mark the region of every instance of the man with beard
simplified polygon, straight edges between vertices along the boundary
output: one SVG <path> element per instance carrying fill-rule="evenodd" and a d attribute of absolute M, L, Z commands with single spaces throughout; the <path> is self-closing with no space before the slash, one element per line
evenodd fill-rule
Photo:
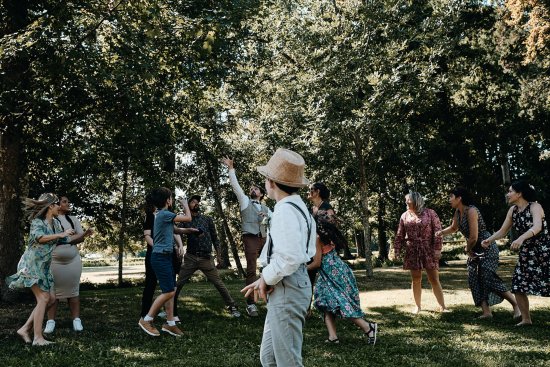
<path fill-rule="evenodd" d="M 244 193 L 237 179 L 232 159 L 226 157 L 221 160 L 228 168 L 229 179 L 234 192 L 239 202 L 242 222 L 241 232 L 246 261 L 246 276 L 245 285 L 249 285 L 257 280 L 257 260 L 266 240 L 266 226 L 262 224 L 263 220 L 271 215 L 269 208 L 261 203 L 261 201 L 264 195 L 261 187 L 256 185 L 252 185 L 249 190 L 249 197 Z M 247 299 L 247 312 L 250 317 L 258 317 L 258 310 L 253 296 L 251 294 Z"/>
<path fill-rule="evenodd" d="M 232 317 L 240 317 L 240 313 L 237 308 L 234 300 L 220 277 L 218 270 L 214 264 L 214 260 L 212 256 L 212 245 L 219 249 L 219 242 L 213 219 L 200 213 L 200 205 L 201 197 L 195 194 L 189 198 L 188 204 L 191 212 L 192 220 L 181 225 L 182 228 L 191 228 L 197 231 L 196 233 L 187 234 L 187 250 L 184 256 L 183 263 L 178 276 L 177 288 L 174 300 L 174 315 L 178 317 L 178 311 L 177 302 L 180 291 L 194 273 L 198 270 L 202 271 L 208 280 L 212 282 L 224 300 L 227 309 Z"/>

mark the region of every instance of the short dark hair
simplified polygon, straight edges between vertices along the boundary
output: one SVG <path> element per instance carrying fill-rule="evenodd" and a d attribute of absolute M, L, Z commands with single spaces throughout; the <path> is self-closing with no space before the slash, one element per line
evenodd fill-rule
<path fill-rule="evenodd" d="M 514 191 L 522 194 L 523 198 L 529 202 L 537 201 L 536 200 L 536 193 L 534 187 L 531 185 L 525 180 L 518 180 L 513 182 L 512 182 L 511 186 Z"/>
<path fill-rule="evenodd" d="M 456 197 L 460 197 L 463 204 L 467 206 L 472 205 L 473 205 L 473 198 L 471 194 L 466 188 L 462 187 L 455 187 L 449 191 L 449 194 L 453 194 Z"/>
<path fill-rule="evenodd" d="M 273 181 L 278 188 L 284 192 L 290 195 L 299 191 L 301 189 L 298 187 L 293 187 L 278 183 L 274 181 Z"/>
<path fill-rule="evenodd" d="M 154 213 L 155 209 L 155 205 L 153 202 L 154 197 L 153 192 L 149 193 L 148 193 L 145 198 L 145 202 L 144 209 L 146 214 L 150 214 Z"/>
<path fill-rule="evenodd" d="M 165 187 L 161 187 L 156 189 L 152 192 L 152 201 L 155 206 L 159 209 L 164 207 L 166 205 L 166 201 L 171 197 L 172 197 L 172 193 L 171 190 Z"/>
<path fill-rule="evenodd" d="M 326 185 L 324 183 L 320 182 L 317 182 L 312 185 L 312 188 L 319 191 L 319 195 L 322 200 L 328 200 L 330 197 L 330 191 Z"/>

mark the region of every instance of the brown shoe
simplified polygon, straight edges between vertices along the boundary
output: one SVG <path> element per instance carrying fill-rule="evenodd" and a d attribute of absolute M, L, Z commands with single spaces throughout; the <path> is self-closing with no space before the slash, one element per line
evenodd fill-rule
<path fill-rule="evenodd" d="M 172 326 L 171 326 L 166 323 L 162 325 L 162 331 L 169 333 L 169 334 L 177 337 L 181 337 L 183 334 L 183 333 L 176 325 Z"/>
<path fill-rule="evenodd" d="M 152 336 L 160 336 L 160 333 L 155 327 L 151 321 L 146 321 L 142 318 L 141 317 L 138 323 L 138 324 L 141 328 L 144 331 L 148 334 Z"/>

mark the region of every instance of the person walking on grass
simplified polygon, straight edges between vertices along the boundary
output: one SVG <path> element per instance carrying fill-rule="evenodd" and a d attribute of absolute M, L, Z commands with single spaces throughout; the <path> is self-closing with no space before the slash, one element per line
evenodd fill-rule
<path fill-rule="evenodd" d="M 178 314 L 178 297 L 183 287 L 197 270 L 201 270 L 206 277 L 216 288 L 222 297 L 231 316 L 237 318 L 241 316 L 236 306 L 235 302 L 221 278 L 218 270 L 214 264 L 214 260 L 212 256 L 212 250 L 213 246 L 219 249 L 219 242 L 215 226 L 211 217 L 205 215 L 200 212 L 200 205 L 201 197 L 198 195 L 194 195 L 189 198 L 189 206 L 193 221 L 181 224 L 185 230 L 193 230 L 193 233 L 187 235 L 187 248 L 184 258 L 182 268 L 178 275 L 177 288 L 174 299 L 174 316 L 179 319 Z"/>
<path fill-rule="evenodd" d="M 171 211 L 172 203 L 172 192 L 167 188 L 162 188 L 156 189 L 153 195 L 153 201 L 156 207 L 160 208 L 154 220 L 154 227 L 153 248 L 151 258 L 151 264 L 163 293 L 157 297 L 145 317 L 140 318 L 138 324 L 144 332 L 152 336 L 159 336 L 160 332 L 156 328 L 153 323 L 154 319 L 163 305 L 165 306 L 167 317 L 167 321 L 162 327 L 162 331 L 166 332 L 171 335 L 178 337 L 182 335 L 182 331 L 176 326 L 176 321 L 173 314 L 173 299 L 176 287 L 174 270 L 173 265 L 173 245 L 174 223 L 179 222 L 188 222 L 192 219 L 186 198 L 182 200 L 181 203 L 185 213 L 176 214 Z"/>
<path fill-rule="evenodd" d="M 314 289 L 314 306 L 321 312 L 328 331 L 328 337 L 324 342 L 336 344 L 340 342 L 337 336 L 335 318 L 342 318 L 349 319 L 362 330 L 369 344 L 376 344 L 378 324 L 364 320 L 365 315 L 361 308 L 358 287 L 353 273 L 349 266 L 339 257 L 335 249 L 334 241 L 338 240 L 340 233 L 328 215 L 317 215 L 317 253 L 321 252 L 322 256 L 318 279 Z"/>
<path fill-rule="evenodd" d="M 58 304 L 60 299 L 67 299 L 72 319 L 73 330 L 78 332 L 83 331 L 83 327 L 80 317 L 80 300 L 79 295 L 80 279 L 82 271 L 82 263 L 81 258 L 77 244 L 83 242 L 86 237 L 92 235 L 93 230 L 89 228 L 85 231 L 82 229 L 82 225 L 77 217 L 69 215 L 71 209 L 69 200 L 67 196 L 60 196 L 60 201 L 59 214 L 56 219 L 63 230 L 68 229 L 74 229 L 75 235 L 70 237 L 69 242 L 65 244 L 59 244 L 53 249 L 52 258 L 51 269 L 54 281 L 54 286 L 52 290 L 51 299 L 55 300 L 47 312 L 48 319 L 43 333 L 53 333 L 56 325 L 55 318 Z"/>
<path fill-rule="evenodd" d="M 257 280 L 257 259 L 266 241 L 266 226 L 263 224 L 264 218 L 271 216 L 271 212 L 268 207 L 261 203 L 264 194 L 260 186 L 254 185 L 250 187 L 248 197 L 244 192 L 239 183 L 235 172 L 233 160 L 226 157 L 221 160 L 228 168 L 229 177 L 232 188 L 238 199 L 241 215 L 242 224 L 241 225 L 242 238 L 246 261 L 246 273 L 245 284 L 248 285 Z M 258 317 L 258 309 L 252 296 L 247 298 L 247 312 L 250 317 Z"/>
<path fill-rule="evenodd" d="M 263 267 L 260 278 L 242 289 L 246 297 L 253 295 L 255 300 L 260 298 L 268 301 L 267 310 L 260 352 L 260 358 L 262 366 L 302 366 L 303 328 L 306 314 L 311 298 L 311 286 L 305 265 L 315 254 L 316 228 L 315 223 L 305 204 L 297 193 L 300 188 L 307 186 L 309 182 L 304 176 L 305 163 L 301 155 L 289 150 L 280 148 L 275 152 L 266 165 L 256 168 L 265 178 L 265 188 L 268 196 L 277 202 L 271 218 L 267 242 L 260 255 L 260 261 Z"/>
<path fill-rule="evenodd" d="M 145 241 L 147 246 L 145 260 L 145 284 L 142 295 L 141 308 L 141 317 L 144 318 L 150 309 L 153 302 L 154 295 L 157 284 L 157 279 L 151 264 L 151 257 L 153 250 L 154 225 L 155 215 L 157 213 L 156 208 L 153 202 L 153 196 L 150 192 L 145 199 L 145 219 L 143 225 L 143 232 Z M 183 256 L 183 245 L 180 234 L 189 234 L 194 232 L 193 230 L 174 227 L 174 245 L 172 257 L 172 261 L 175 275 L 179 272 Z M 162 311 L 158 316 L 166 318 L 166 312 Z M 175 315 L 174 320 L 179 323 L 179 318 Z"/>
<path fill-rule="evenodd" d="M 441 230 L 440 220 L 435 211 L 424 207 L 424 200 L 418 192 L 411 191 L 405 197 L 407 211 L 402 214 L 394 242 L 394 259 L 399 257 L 404 252 L 403 268 L 411 271 L 412 287 L 415 304 L 412 314 L 418 314 L 421 310 L 422 278 L 422 269 L 426 271 L 434 294 L 439 305 L 439 312 L 449 312 L 445 305 L 443 291 L 439 279 L 439 259 L 441 258 L 442 240 L 441 236 L 436 236 L 436 232 Z"/>
<path fill-rule="evenodd" d="M 516 237 L 511 244 L 511 250 L 519 252 L 518 260 L 513 274 L 511 291 L 515 296 L 521 315 L 521 321 L 515 326 L 523 326 L 532 325 L 528 295 L 534 295 L 546 297 L 550 297 L 550 235 L 542 206 L 536 202 L 536 193 L 534 188 L 525 181 L 514 181 L 509 188 L 507 195 L 508 204 L 513 204 L 509 210 L 502 226 L 498 231 L 488 238 L 482 241 L 482 246 L 489 247 L 492 242 L 505 236 L 512 227 Z"/>
<path fill-rule="evenodd" d="M 50 292 L 53 285 L 53 278 L 50 268 L 53 248 L 58 244 L 68 243 L 70 236 L 74 235 L 74 230 L 69 228 L 63 231 L 58 221 L 53 219 L 58 215 L 59 201 L 57 196 L 51 193 L 41 194 L 38 200 L 29 198 L 25 199 L 25 214 L 31 222 L 30 231 L 27 242 L 27 248 L 17 266 L 17 273 L 6 278 L 6 283 L 11 289 L 30 288 L 35 296 L 37 303 L 24 325 L 17 330 L 17 334 L 22 338 L 25 343 L 30 343 L 34 346 L 43 346 L 53 343 L 44 338 L 42 331 L 42 325 L 47 307 L 51 305 Z M 35 333 L 32 341 L 30 337 L 31 327 Z"/>
<path fill-rule="evenodd" d="M 513 294 L 508 290 L 496 272 L 498 267 L 499 259 L 499 252 L 496 242 L 492 241 L 486 246 L 482 246 L 482 241 L 490 237 L 490 233 L 487 231 L 485 223 L 478 208 L 474 206 L 471 194 L 465 188 L 457 187 L 449 191 L 449 202 L 455 212 L 450 226 L 436 233 L 436 237 L 460 231 L 466 239 L 465 253 L 468 254 L 467 266 L 468 270 L 468 282 L 476 308 L 481 306 L 482 314 L 479 319 L 493 318 L 490 306 L 500 303 L 505 299 L 512 305 L 514 312 L 514 318 L 520 318 L 521 314 Z"/>

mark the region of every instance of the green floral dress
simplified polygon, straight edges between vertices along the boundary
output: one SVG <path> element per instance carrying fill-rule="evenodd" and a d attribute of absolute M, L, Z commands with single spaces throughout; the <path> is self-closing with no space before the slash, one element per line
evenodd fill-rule
<path fill-rule="evenodd" d="M 27 248 L 20 260 L 17 267 L 17 273 L 6 278 L 6 283 L 12 289 L 30 287 L 36 284 L 42 291 L 49 291 L 53 286 L 53 278 L 50 268 L 53 248 L 59 243 L 67 243 L 69 237 L 54 240 L 41 244 L 37 241 L 44 235 L 51 235 L 62 232 L 62 228 L 57 220 L 53 220 L 53 230 L 44 219 L 36 218 L 31 223 L 31 225 Z"/>

